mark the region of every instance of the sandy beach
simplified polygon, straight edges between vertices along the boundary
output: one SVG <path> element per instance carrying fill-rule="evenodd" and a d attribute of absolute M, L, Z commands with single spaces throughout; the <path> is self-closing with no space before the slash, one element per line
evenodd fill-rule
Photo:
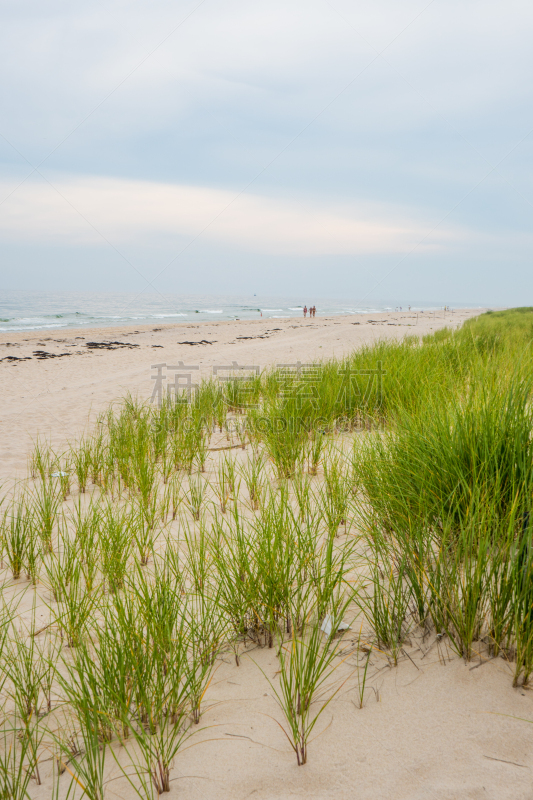
<path fill-rule="evenodd" d="M 421 336 L 446 326 L 456 328 L 467 319 L 480 313 L 478 309 L 449 312 L 393 312 L 367 315 L 280 319 L 190 324 L 92 329 L 51 330 L 0 335 L 1 404 L 2 410 L 0 441 L 0 478 L 24 477 L 28 451 L 38 435 L 58 448 L 79 436 L 109 404 L 130 392 L 143 399 L 150 399 L 154 386 L 155 364 L 198 366 L 195 375 L 212 376 L 214 366 L 253 365 L 263 368 L 280 363 L 303 363 L 345 354 L 360 346 L 382 338 L 399 339 L 411 335 Z"/>
<path fill-rule="evenodd" d="M 525 687 L 512 688 L 512 665 L 481 650 L 478 657 L 467 663 L 434 638 L 414 634 L 405 644 L 397 667 L 377 649 L 372 653 L 363 707 L 359 708 L 355 653 L 357 636 L 355 629 L 344 637 L 345 657 L 340 677 L 348 679 L 318 722 L 306 767 L 298 767 L 280 725 L 282 717 L 267 679 L 275 681 L 279 669 L 275 649 L 249 647 L 238 668 L 230 653 L 222 653 L 206 695 L 199 744 L 178 754 L 172 776 L 171 796 L 197 800 L 291 800 L 312 798 L 338 800 L 454 800 L 458 799 L 529 800 L 533 799 L 533 726 L 522 720 L 533 719 L 533 696 Z M 480 311 L 417 315 L 407 312 L 351 317 L 244 321 L 151 327 L 37 332 L 0 338 L 2 380 L 1 471 L 3 481 L 25 477 L 28 451 L 37 435 L 47 438 L 58 449 L 90 428 L 96 414 L 129 391 L 148 400 L 154 388 L 154 364 L 198 366 L 195 375 L 209 376 L 215 367 L 242 365 L 263 367 L 340 356 L 376 339 L 422 336 L 445 326 L 456 327 Z M 107 797 L 133 800 L 134 795 L 123 778 L 109 784 Z M 44 785 L 32 788 L 32 798 L 50 798 L 51 778 L 43 765 Z M 39 590 L 42 602 L 47 603 L 46 592 Z"/>

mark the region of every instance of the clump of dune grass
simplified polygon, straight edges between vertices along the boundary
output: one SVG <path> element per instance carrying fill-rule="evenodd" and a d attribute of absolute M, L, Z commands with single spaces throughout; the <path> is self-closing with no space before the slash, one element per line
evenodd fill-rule
<path fill-rule="evenodd" d="M 315 617 L 316 609 L 312 607 L 307 609 L 298 608 L 297 615 L 300 622 L 291 624 L 291 635 L 288 641 L 281 641 L 278 653 L 280 668 L 279 688 L 269 680 L 272 689 L 285 718 L 286 726 L 281 727 L 295 753 L 298 766 L 307 764 L 310 737 L 321 715 L 343 686 L 346 680 L 337 682 L 336 686 L 326 684 L 343 663 L 337 660 L 342 639 L 336 636 L 336 618 L 333 618 L 332 633 L 328 636 L 323 636 L 320 625 L 320 620 Z"/>
<path fill-rule="evenodd" d="M 10 720 L 4 719 L 0 727 L 0 796 L 14 800 L 25 800 L 30 797 L 29 790 L 31 781 L 35 780 L 38 786 L 41 782 L 38 767 L 38 751 L 46 730 L 36 722 L 24 725 L 16 715 Z"/>
<path fill-rule="evenodd" d="M 529 508 L 533 478 L 533 445 L 530 434 L 533 418 L 530 403 L 532 384 L 517 377 L 511 381 L 487 383 L 482 375 L 473 376 L 473 386 L 461 397 L 435 403 L 416 415 L 404 414 L 398 421 L 398 425 L 385 436 L 374 437 L 362 451 L 358 468 L 368 497 L 385 525 L 394 525 L 395 516 L 403 514 L 407 503 L 412 516 L 439 520 L 442 515 L 453 525 L 465 521 L 475 509 L 489 503 L 503 518 L 512 508 L 524 514 Z"/>

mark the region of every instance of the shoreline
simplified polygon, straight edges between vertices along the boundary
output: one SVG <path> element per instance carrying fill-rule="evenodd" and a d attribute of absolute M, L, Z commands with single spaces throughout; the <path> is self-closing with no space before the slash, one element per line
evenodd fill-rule
<path fill-rule="evenodd" d="M 59 293 L 55 303 L 44 293 L 40 301 L 38 293 L 29 297 L 25 306 L 22 300 L 15 302 L 8 293 L 0 293 L 0 307 L 0 337 L 22 334 L 28 336 L 50 333 L 68 335 L 75 331 L 145 329 L 153 326 L 170 325 L 182 326 L 223 322 L 285 321 L 302 317 L 304 305 L 288 299 L 253 298 L 254 302 L 228 297 L 196 298 L 197 302 L 186 296 L 167 299 L 148 297 L 145 306 L 140 306 L 129 297 L 102 297 L 99 305 L 96 297 L 89 292 L 85 300 L 79 293 L 69 300 L 69 293 Z M 384 314 L 403 313 L 441 315 L 446 304 L 414 304 L 401 306 L 382 304 L 363 306 L 345 301 L 323 298 L 318 308 L 318 314 L 323 318 L 361 317 Z M 475 310 L 479 312 L 485 307 L 462 305 L 454 309 L 456 313 Z"/>
<path fill-rule="evenodd" d="M 65 339 L 90 334 L 101 336 L 108 334 L 129 335 L 203 327 L 211 328 L 220 326 L 278 324 L 287 325 L 298 321 L 301 325 L 318 324 L 322 322 L 335 323 L 350 322 L 354 324 L 383 324 L 394 325 L 391 319 L 405 320 L 396 324 L 417 327 L 417 321 L 422 322 L 432 321 L 443 328 L 445 322 L 452 323 L 485 313 L 489 307 L 471 309 L 458 309 L 454 311 L 433 310 L 417 311 L 391 311 L 350 314 L 320 315 L 316 317 L 304 319 L 301 314 L 288 317 L 276 318 L 268 317 L 253 319 L 209 320 L 188 321 L 168 323 L 144 323 L 140 325 L 128 324 L 101 326 L 90 326 L 62 328 L 41 328 L 29 331 L 0 331 L 0 347 L 12 340 L 17 343 L 24 342 L 52 340 L 60 336 Z M 408 319 L 416 322 L 407 323 Z"/>

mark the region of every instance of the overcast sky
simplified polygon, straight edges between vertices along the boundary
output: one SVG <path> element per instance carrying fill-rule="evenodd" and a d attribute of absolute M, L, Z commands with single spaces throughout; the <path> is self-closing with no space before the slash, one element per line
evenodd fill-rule
<path fill-rule="evenodd" d="M 533 304 L 532 224 L 533 68 L 533 4 L 518 0 L 268 0 L 2 0 L 1 8 L 0 249 L 3 288 L 175 291 L 244 294 L 337 296 L 359 301 L 468 303 L 500 305 Z"/>

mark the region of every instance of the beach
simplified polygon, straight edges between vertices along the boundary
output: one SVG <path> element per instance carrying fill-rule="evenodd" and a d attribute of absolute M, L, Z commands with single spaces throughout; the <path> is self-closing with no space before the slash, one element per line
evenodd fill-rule
<path fill-rule="evenodd" d="M 255 366 L 261 369 L 280 363 L 286 364 L 303 363 L 346 355 L 361 346 L 383 338 L 398 340 L 410 335 L 423 336 L 444 327 L 457 328 L 467 319 L 482 313 L 483 309 L 450 311 L 388 312 L 374 314 L 305 318 L 300 314 L 289 319 L 249 320 L 167 325 L 92 329 L 0 333 L 0 355 L 2 420 L 0 438 L 0 479 L 25 476 L 28 452 L 38 435 L 58 449 L 80 436 L 109 404 L 130 393 L 149 401 L 154 388 L 152 365 L 160 364 L 193 366 L 195 375 L 206 377 L 213 375 L 213 368 L 233 364 Z"/>

